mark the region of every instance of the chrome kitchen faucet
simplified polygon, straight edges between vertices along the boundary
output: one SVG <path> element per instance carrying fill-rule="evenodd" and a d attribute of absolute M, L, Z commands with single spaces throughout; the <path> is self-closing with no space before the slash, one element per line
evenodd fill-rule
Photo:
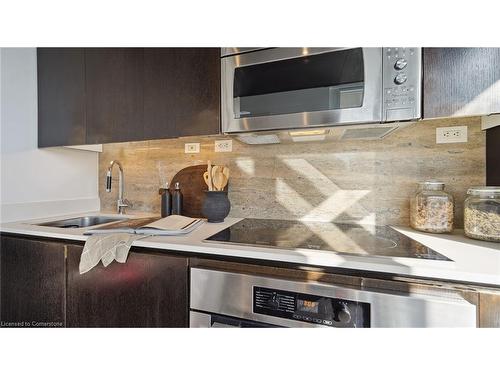
<path fill-rule="evenodd" d="M 111 193 L 112 175 L 112 171 L 114 164 L 118 165 L 119 169 L 119 190 L 117 204 L 117 208 L 118 214 L 125 214 L 125 208 L 131 206 L 130 202 L 123 198 L 124 186 L 124 182 L 123 169 L 121 163 L 116 160 L 112 160 L 108 168 L 106 179 L 106 191 Z"/>

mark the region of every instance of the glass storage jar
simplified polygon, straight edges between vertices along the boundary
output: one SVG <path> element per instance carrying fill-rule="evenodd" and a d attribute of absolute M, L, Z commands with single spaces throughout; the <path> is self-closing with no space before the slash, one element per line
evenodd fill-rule
<path fill-rule="evenodd" d="M 468 195 L 464 204 L 464 231 L 466 236 L 476 239 L 489 241 L 500 242 L 500 187 L 492 187 L 485 186 L 483 187 L 474 187 L 469 189 L 467 193 Z"/>
<path fill-rule="evenodd" d="M 425 232 L 438 233 L 447 233 L 453 231 L 454 207 L 453 197 L 444 190 L 444 183 L 436 181 L 426 181 L 418 184 L 418 189 L 416 193 L 410 200 L 410 223 L 412 228 Z"/>

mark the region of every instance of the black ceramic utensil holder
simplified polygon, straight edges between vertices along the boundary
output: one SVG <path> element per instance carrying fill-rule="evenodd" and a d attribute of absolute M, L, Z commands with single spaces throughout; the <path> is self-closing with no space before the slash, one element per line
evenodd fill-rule
<path fill-rule="evenodd" d="M 202 207 L 202 211 L 203 215 L 207 218 L 208 222 L 213 223 L 219 223 L 224 221 L 230 211 L 230 203 L 227 191 L 204 191 L 205 195 L 204 201 Z"/>

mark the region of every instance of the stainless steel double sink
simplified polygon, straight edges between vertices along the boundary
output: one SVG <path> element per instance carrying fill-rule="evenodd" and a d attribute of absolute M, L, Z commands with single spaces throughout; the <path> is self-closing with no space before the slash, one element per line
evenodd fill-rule
<path fill-rule="evenodd" d="M 122 218 L 103 216 L 83 216 L 81 217 L 71 218 L 67 219 L 47 222 L 43 223 L 36 224 L 34 225 L 41 226 L 53 227 L 62 228 L 83 228 L 98 225 L 115 222 L 129 220 L 126 218 Z"/>

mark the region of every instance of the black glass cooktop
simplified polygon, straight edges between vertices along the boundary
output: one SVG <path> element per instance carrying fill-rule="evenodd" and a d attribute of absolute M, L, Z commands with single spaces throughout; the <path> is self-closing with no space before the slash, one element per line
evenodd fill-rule
<path fill-rule="evenodd" d="M 387 226 L 371 226 L 352 224 L 326 223 L 318 222 L 303 222 L 283 220 L 257 219 L 243 219 L 243 220 L 225 229 L 206 239 L 205 241 L 217 242 L 266 247 L 277 247 L 285 249 L 309 249 L 330 251 L 341 254 L 368 256 L 403 257 L 445 261 L 452 260 Z"/>

